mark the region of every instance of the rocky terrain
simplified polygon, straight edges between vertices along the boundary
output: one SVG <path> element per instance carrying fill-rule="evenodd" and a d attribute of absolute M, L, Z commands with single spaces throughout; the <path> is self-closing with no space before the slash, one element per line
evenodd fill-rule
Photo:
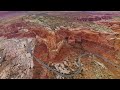
<path fill-rule="evenodd" d="M 46 11 L 38 12 L 28 11 L 20 12 L 18 11 L 14 12 L 0 12 L 1 17 L 0 28 L 0 79 L 119 79 L 120 77 L 120 23 L 119 18 L 120 12 L 114 12 L 110 13 L 108 12 L 85 12 L 84 11 L 78 12 L 57 12 L 59 11 L 54 12 Z M 4 13 L 6 17 L 2 18 Z"/>

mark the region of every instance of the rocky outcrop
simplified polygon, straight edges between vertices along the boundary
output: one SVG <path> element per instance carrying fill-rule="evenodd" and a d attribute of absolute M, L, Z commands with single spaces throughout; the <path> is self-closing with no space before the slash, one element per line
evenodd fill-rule
<path fill-rule="evenodd" d="M 1 30 L 0 35 L 0 65 L 1 63 L 0 70 L 0 78 L 2 79 L 6 78 L 15 79 L 22 79 L 43 78 L 95 78 L 120 78 L 120 71 L 119 67 L 120 63 L 120 59 L 119 55 L 120 51 L 120 47 L 119 32 L 115 33 L 111 32 L 112 33 L 96 31 L 94 29 L 84 28 L 82 29 L 78 27 L 79 28 L 68 28 L 60 27 L 53 30 L 47 27 L 31 22 L 19 19 L 18 21 L 0 26 Z M 81 71 L 73 76 L 72 75 L 78 69 L 82 70 Z M 43 63 L 39 63 L 34 57 L 33 59 L 34 55 L 40 62 L 45 62 Z M 31 49 L 32 49 L 32 53 L 31 53 L 27 51 Z M 87 55 L 82 56 L 82 55 L 87 53 Z M 114 27 L 119 27 L 116 25 L 114 25 Z M 71 75 L 70 76 L 72 77 L 65 77 L 67 76 Z M 78 63 L 79 59 L 81 61 Z"/>
<path fill-rule="evenodd" d="M 34 66 L 33 62 L 33 58 L 30 53 L 27 52 L 26 48 L 30 48 L 27 45 L 27 39 L 29 43 L 30 42 L 32 41 L 34 44 L 34 39 L 32 38 L 24 39 L 26 38 L 20 39 L 7 39 L 3 38 L 3 40 L 1 37 L 0 44 L 0 48 L 3 49 L 4 54 L 5 52 L 4 57 L 0 64 L 1 64 L 0 69 L 0 78 L 3 79 L 31 79 L 33 75 L 32 70 L 33 66 Z"/>

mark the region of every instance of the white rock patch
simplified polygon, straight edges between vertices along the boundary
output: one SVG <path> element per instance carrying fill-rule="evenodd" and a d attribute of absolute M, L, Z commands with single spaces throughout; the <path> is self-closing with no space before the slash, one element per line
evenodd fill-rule
<path fill-rule="evenodd" d="M 3 50 L 6 51 L 5 58 L 6 62 L 11 60 L 11 64 L 10 62 L 7 66 L 3 67 L 2 66 L 2 62 L 0 68 L 1 70 L 0 71 L 0 79 L 31 79 L 33 74 L 32 71 L 33 66 L 34 66 L 33 62 L 33 58 L 31 54 L 27 52 L 26 48 L 28 48 L 27 42 L 26 38 L 20 39 L 19 39 L 13 38 L 15 39 L 11 39 L 7 40 L 9 39 L 2 40 L 2 44 L 0 41 L 0 46 L 5 49 Z M 34 43 L 35 40 L 32 38 L 30 38 L 29 40 L 28 38 L 28 43 L 31 42 L 32 42 L 31 44 L 31 48 L 33 44 L 34 45 L 35 41 Z M 2 68 L 4 68 L 2 71 L 1 67 Z"/>

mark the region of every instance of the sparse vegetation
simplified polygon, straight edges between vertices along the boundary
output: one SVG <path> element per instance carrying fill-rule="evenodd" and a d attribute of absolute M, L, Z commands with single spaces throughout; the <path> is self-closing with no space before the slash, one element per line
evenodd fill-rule
<path fill-rule="evenodd" d="M 89 25 L 91 29 L 92 28 L 94 30 L 101 32 L 107 32 L 110 33 L 108 32 L 113 32 L 112 29 L 111 29 L 108 27 L 104 25 L 100 25 L 93 23 L 89 23 L 88 27 Z"/>
<path fill-rule="evenodd" d="M 120 47 L 119 39 L 113 39 L 115 38 L 119 38 L 120 30 L 116 30 L 118 34 L 112 34 L 110 33 L 115 32 L 111 26 L 118 27 L 119 29 L 120 25 L 119 26 L 120 16 L 114 17 L 110 14 L 104 15 L 94 14 L 87 12 L 66 12 L 57 12 L 59 11 L 52 12 L 46 11 L 48 12 L 29 11 L 24 15 L 20 15 L 9 17 L 5 17 L 0 20 L 0 79 L 29 79 L 36 78 L 40 79 L 43 78 L 66 79 L 64 78 L 70 79 L 75 78 L 73 79 L 79 78 L 77 79 L 85 78 L 89 79 L 92 78 L 96 79 L 111 78 L 120 78 Z M 115 24 L 110 21 L 118 21 Z M 86 56 L 82 57 L 84 54 L 88 54 Z M 67 29 L 60 27 L 68 27 Z M 53 32 L 57 29 L 58 31 Z M 118 42 L 114 44 L 114 42 Z"/>

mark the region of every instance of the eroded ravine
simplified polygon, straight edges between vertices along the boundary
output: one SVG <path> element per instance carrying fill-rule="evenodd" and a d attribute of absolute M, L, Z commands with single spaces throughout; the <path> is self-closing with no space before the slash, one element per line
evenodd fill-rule
<path fill-rule="evenodd" d="M 89 53 L 89 54 L 83 57 L 81 57 L 81 66 L 82 72 L 77 74 L 77 75 L 72 76 L 71 78 L 120 78 L 120 69 L 119 67 L 115 67 L 114 65 L 118 66 L 120 65 L 120 61 L 119 55 L 120 51 L 120 44 L 118 39 L 113 39 L 115 38 L 119 38 L 119 33 L 118 31 L 117 35 L 112 33 L 113 34 L 107 33 L 97 32 L 93 30 L 84 30 L 77 28 L 66 28 L 68 29 L 60 28 L 56 31 L 53 30 L 38 24 L 33 23 L 25 21 L 24 19 L 18 19 L 18 20 L 8 24 L 9 23 L 4 23 L 4 27 L 2 24 L 0 27 L 1 32 L 0 33 L 0 48 L 4 50 L 4 52 L 6 52 L 4 59 L 1 64 L 0 69 L 0 78 L 66 78 L 59 75 L 47 69 L 42 65 L 35 60 L 31 54 L 31 53 L 27 52 L 26 47 L 28 50 L 28 48 L 32 49 L 33 54 L 37 59 L 41 60 L 46 63 L 49 67 L 52 67 L 60 73 L 66 74 L 70 74 L 76 70 L 77 70 L 78 66 L 76 63 L 78 59 L 78 57 L 82 55 L 82 54 Z M 30 47 L 28 43 L 32 42 Z M 108 61 L 104 60 L 106 57 Z M 112 40 L 110 39 L 113 38 Z"/>

